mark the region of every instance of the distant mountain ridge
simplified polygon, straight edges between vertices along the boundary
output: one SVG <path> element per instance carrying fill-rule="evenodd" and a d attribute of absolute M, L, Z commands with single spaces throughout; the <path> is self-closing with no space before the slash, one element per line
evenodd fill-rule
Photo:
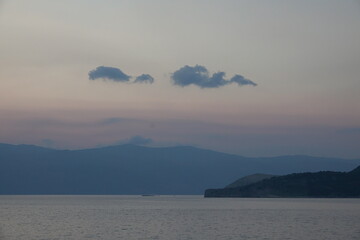
<path fill-rule="evenodd" d="M 176 147 L 153 148 L 134 145 L 125 145 L 79 150 L 58 150 L 29 145 L 22 145 L 0 144 L 0 194 L 202 194 L 204 190 L 212 187 L 219 188 L 241 177 L 257 172 L 280 175 L 296 172 L 311 172 L 323 170 L 336 171 L 348 171 L 360 164 L 360 159 L 349 160 L 345 159 L 311 157 L 305 156 L 289 156 L 266 158 L 250 158 L 192 147 L 181 146 Z"/>
<path fill-rule="evenodd" d="M 268 178 L 245 185 L 231 188 L 215 189 L 206 189 L 204 196 L 207 197 L 289 197 L 306 197 L 329 198 L 360 198 L 360 166 L 349 172 L 338 172 L 324 171 L 313 173 L 295 173 L 287 175 Z"/>
<path fill-rule="evenodd" d="M 267 174 L 261 174 L 257 173 L 259 174 L 254 174 L 243 177 L 230 184 L 224 187 L 227 188 L 234 188 L 241 187 L 255 183 L 263 180 L 266 179 L 276 176 L 277 175 Z"/>

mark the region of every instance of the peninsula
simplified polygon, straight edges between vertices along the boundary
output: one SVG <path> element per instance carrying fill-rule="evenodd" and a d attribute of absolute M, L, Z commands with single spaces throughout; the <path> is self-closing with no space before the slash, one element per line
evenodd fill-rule
<path fill-rule="evenodd" d="M 218 189 L 206 189 L 204 196 L 207 197 L 247 197 L 252 198 L 256 197 L 267 198 L 275 197 L 296 198 L 308 197 L 315 198 L 356 198 L 360 197 L 360 166 L 349 172 L 342 172 L 324 171 L 313 173 L 297 173 L 281 176 L 276 176 L 263 179 L 259 181 L 237 187 Z"/>

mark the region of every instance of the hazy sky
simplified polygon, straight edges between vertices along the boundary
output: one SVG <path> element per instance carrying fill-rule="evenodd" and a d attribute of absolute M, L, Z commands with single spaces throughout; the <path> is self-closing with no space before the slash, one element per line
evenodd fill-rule
<path fill-rule="evenodd" d="M 132 142 L 151 146 L 190 145 L 249 156 L 268 156 L 288 154 L 301 154 L 356 158 L 360 158 L 360 0 L 310 0 L 298 1 L 184 0 L 129 0 L 125 1 L 105 0 L 52 1 L 44 0 L 2 0 L 0 6 L 0 142 L 16 144 L 32 144 L 58 148 L 76 149 Z"/>

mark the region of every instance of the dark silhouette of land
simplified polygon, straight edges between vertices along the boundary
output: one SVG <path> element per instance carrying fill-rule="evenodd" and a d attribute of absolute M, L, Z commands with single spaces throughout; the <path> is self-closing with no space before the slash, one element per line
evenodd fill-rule
<path fill-rule="evenodd" d="M 231 188 L 215 189 L 209 189 L 205 191 L 205 197 L 306 197 L 329 198 L 356 198 L 360 197 L 360 166 L 349 172 L 338 172 L 324 171 L 313 173 L 296 173 L 283 176 L 276 176 L 264 179 L 248 184 Z"/>
<path fill-rule="evenodd" d="M 331 158 L 323 158 L 304 156 L 288 156 L 265 158 L 250 158 L 191 147 L 182 146 L 176 147 L 152 148 L 133 145 L 126 145 L 80 150 L 57 150 L 28 145 L 20 145 L 0 144 L 0 194 L 140 194 L 203 194 L 204 190 L 211 187 L 220 188 L 242 176 L 257 172 L 279 175 L 302 171 L 308 171 L 312 172 L 321 170 L 338 171 L 349 171 L 360 164 L 360 160 L 351 160 Z"/>

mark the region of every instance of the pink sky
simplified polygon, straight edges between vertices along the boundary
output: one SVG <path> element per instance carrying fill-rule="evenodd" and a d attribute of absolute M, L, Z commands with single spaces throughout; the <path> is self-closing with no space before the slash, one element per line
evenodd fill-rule
<path fill-rule="evenodd" d="M 290 2 L 269 1 L 260 4 L 253 1 L 150 1 L 75 1 L 54 2 L 42 0 L 20 1 L 3 1 L 0 11 L 1 48 L 0 63 L 0 142 L 18 144 L 32 144 L 60 148 L 86 148 L 121 143 L 135 136 L 154 139 L 150 146 L 191 145 L 249 156 L 269 156 L 287 154 L 301 154 L 355 158 L 360 158 L 360 44 L 360 5 L 355 1 L 312 1 Z M 255 86 L 239 86 L 232 84 L 216 88 L 201 88 L 195 85 L 180 87 L 173 84 L 171 77 L 174 72 L 186 65 L 193 66 L 197 64 L 205 66 L 211 75 L 222 70 L 227 80 L 238 73 L 259 85 Z M 88 79 L 88 72 L 99 66 L 115 67 L 132 76 L 138 76 L 144 73 L 150 74 L 156 81 L 152 84 L 136 84 Z"/>

